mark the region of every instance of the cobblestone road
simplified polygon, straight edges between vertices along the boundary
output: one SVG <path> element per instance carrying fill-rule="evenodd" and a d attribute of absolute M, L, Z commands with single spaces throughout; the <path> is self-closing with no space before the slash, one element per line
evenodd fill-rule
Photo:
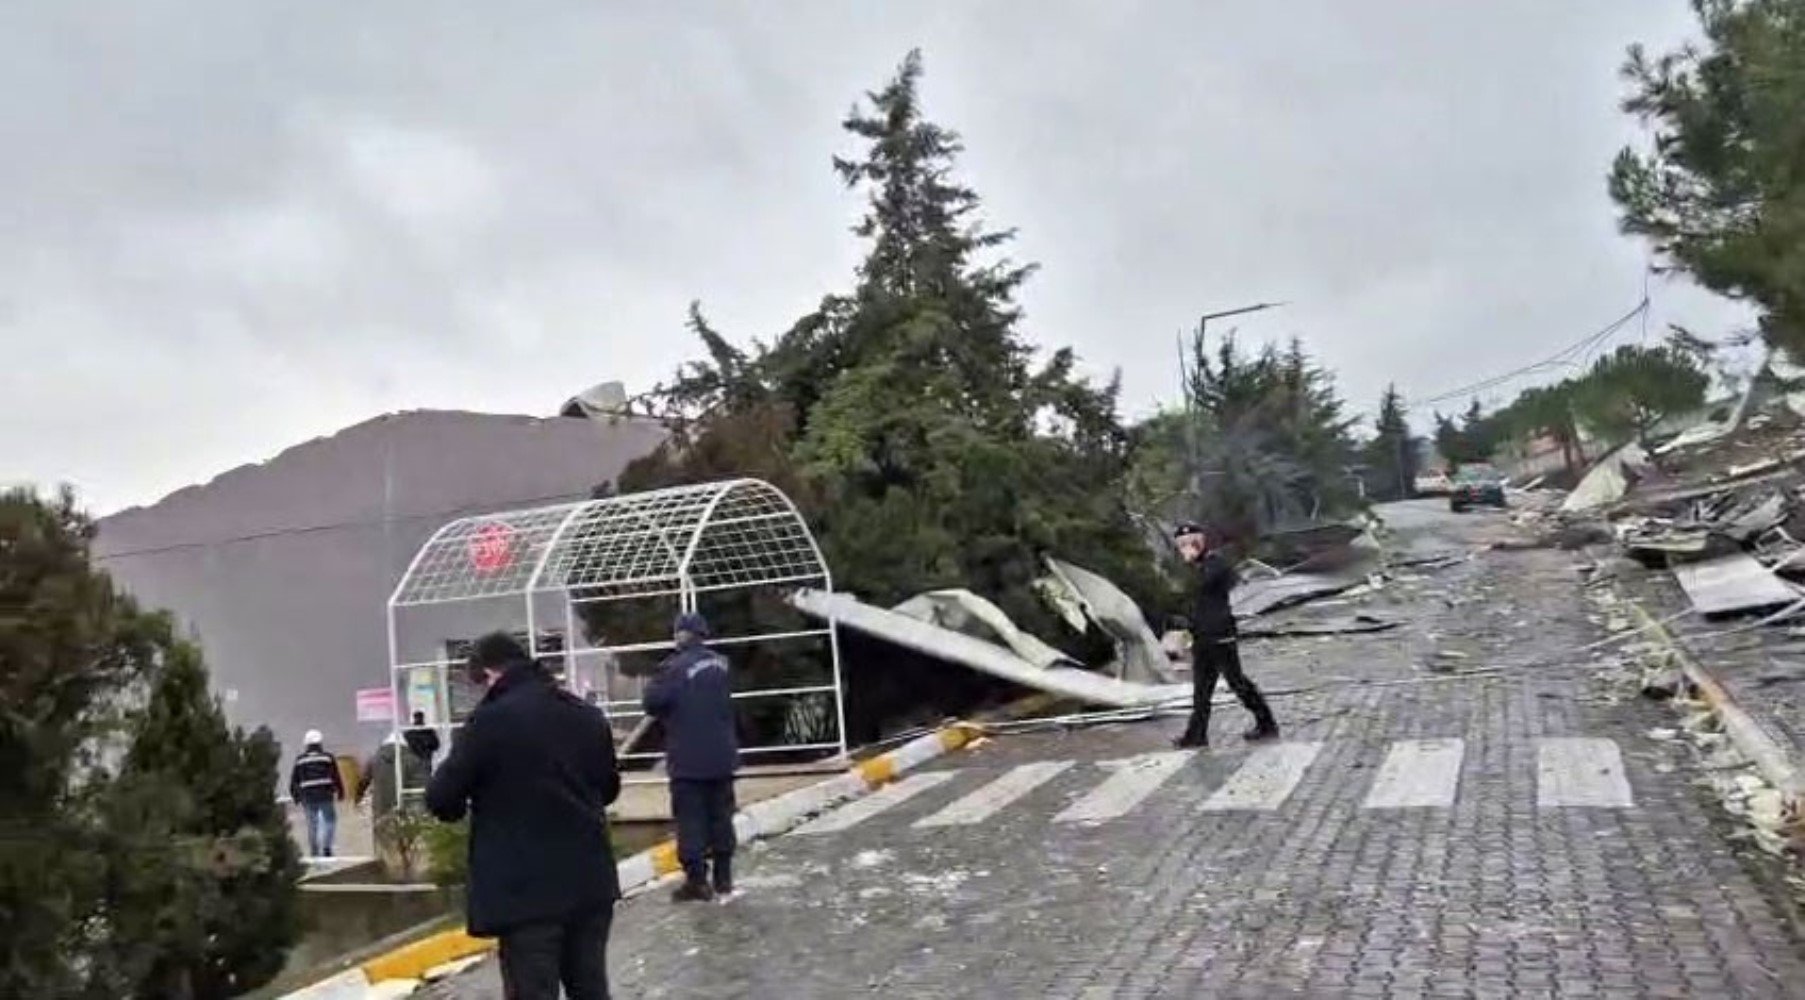
<path fill-rule="evenodd" d="M 1286 743 L 1250 753 L 1234 735 L 1247 721 L 1239 709 L 1218 709 L 1211 753 L 1141 758 L 1125 772 L 1112 762 L 1167 751 L 1181 720 L 1003 737 L 943 760 L 916 793 L 829 832 L 787 835 L 745 855 L 742 896 L 723 906 L 673 907 L 662 891 L 622 904 L 611 959 L 619 998 L 990 997 L 1028 998 L 1805 997 L 1805 943 L 1773 870 L 1733 849 L 1717 807 L 1693 784 L 1680 750 L 1640 735 L 1671 720 L 1660 707 L 1606 697 L 1580 657 L 1560 654 L 1598 638 L 1561 552 L 1496 552 L 1389 588 L 1361 609 L 1409 616 L 1407 627 L 1367 636 L 1249 642 L 1245 657 L 1255 677 L 1278 697 Z M 427 993 L 442 998 L 499 998 L 492 962 Z M 1500 523 L 1483 515 L 1427 531 L 1468 543 Z"/>

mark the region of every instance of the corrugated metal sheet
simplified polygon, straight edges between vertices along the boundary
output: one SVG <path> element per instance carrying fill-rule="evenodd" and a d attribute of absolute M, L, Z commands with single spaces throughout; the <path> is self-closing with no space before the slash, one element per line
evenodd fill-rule
<path fill-rule="evenodd" d="M 1790 604 L 1800 596 L 1799 590 L 1778 577 L 1751 556 L 1739 553 L 1675 567 L 1673 573 L 1697 612 L 1706 616 L 1756 610 Z"/>

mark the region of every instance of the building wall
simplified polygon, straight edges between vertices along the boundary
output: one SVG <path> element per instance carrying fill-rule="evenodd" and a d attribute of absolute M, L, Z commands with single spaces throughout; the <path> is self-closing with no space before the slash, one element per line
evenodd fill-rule
<path fill-rule="evenodd" d="M 227 472 L 207 484 L 183 489 L 148 507 L 128 510 L 100 520 L 95 552 L 103 567 L 146 606 L 167 608 L 201 641 L 227 714 L 238 725 L 269 725 L 292 756 L 305 729 L 320 728 L 332 749 L 366 755 L 387 732 L 386 724 L 355 722 L 354 691 L 389 685 L 386 599 L 418 547 L 447 520 L 471 514 L 580 499 L 664 439 L 664 429 L 651 421 L 529 417 L 438 411 L 418 411 L 384 416 L 287 450 L 269 461 Z"/>

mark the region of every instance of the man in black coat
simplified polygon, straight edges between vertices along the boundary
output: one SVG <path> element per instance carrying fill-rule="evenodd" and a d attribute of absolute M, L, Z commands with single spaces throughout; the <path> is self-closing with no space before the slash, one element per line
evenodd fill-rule
<path fill-rule="evenodd" d="M 732 779 L 739 761 L 729 666 L 723 656 L 707 646 L 708 624 L 699 613 L 680 615 L 673 628 L 676 648 L 644 693 L 644 711 L 664 724 L 665 752 L 673 816 L 677 827 L 678 857 L 685 873 L 685 881 L 672 896 L 677 901 L 703 901 L 732 893 L 732 858 L 736 842 L 733 820 L 736 804 Z M 711 884 L 705 867 L 711 859 L 713 867 Z"/>
<path fill-rule="evenodd" d="M 1205 528 L 1186 521 L 1177 527 L 1174 537 L 1181 556 L 1196 569 L 1191 608 L 1193 707 L 1185 733 L 1174 741 L 1178 747 L 1207 747 L 1211 701 L 1220 676 L 1254 718 L 1254 727 L 1244 734 L 1248 741 L 1270 740 L 1278 737 L 1279 728 L 1261 692 L 1245 674 L 1238 653 L 1238 633 L 1229 598 L 1240 578 L 1230 562 L 1212 546 Z"/>
<path fill-rule="evenodd" d="M 426 788 L 426 805 L 441 821 L 454 822 L 470 813 L 467 932 L 477 937 L 499 937 L 501 971 L 508 1000 L 557 1000 L 560 980 L 570 1000 L 605 1000 L 608 996 L 605 951 L 619 887 L 604 809 L 619 795 L 620 782 L 610 728 L 601 711 L 559 688 L 514 639 L 502 632 L 478 639 L 469 662 L 471 677 L 489 688 Z"/>

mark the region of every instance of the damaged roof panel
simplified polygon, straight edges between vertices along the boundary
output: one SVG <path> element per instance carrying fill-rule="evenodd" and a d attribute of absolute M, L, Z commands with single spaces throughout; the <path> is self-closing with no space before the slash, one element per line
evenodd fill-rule
<path fill-rule="evenodd" d="M 1800 591 L 1779 578 L 1750 555 L 1736 553 L 1696 563 L 1674 567 L 1674 575 L 1696 611 L 1707 616 L 1757 610 L 1789 604 L 1798 599 Z"/>

